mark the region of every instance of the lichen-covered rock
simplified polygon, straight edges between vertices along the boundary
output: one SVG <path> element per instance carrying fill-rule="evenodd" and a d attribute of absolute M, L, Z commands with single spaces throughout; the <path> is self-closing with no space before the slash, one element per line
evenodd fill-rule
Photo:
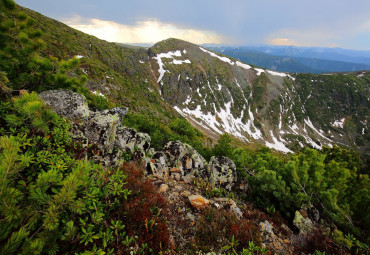
<path fill-rule="evenodd" d="M 150 174 L 169 177 L 168 176 L 170 175 L 170 168 L 168 165 L 168 155 L 165 153 L 160 151 L 155 153 L 150 161 L 147 165 L 147 173 Z"/>
<path fill-rule="evenodd" d="M 168 162 L 171 167 L 176 167 L 180 169 L 182 176 L 193 175 L 194 173 L 199 174 L 203 172 L 207 164 L 206 160 L 192 147 L 190 145 L 183 143 L 179 141 L 173 142 L 175 141 L 171 141 L 164 147 L 164 151 L 168 156 L 169 162 Z"/>
<path fill-rule="evenodd" d="M 208 167 L 208 171 L 210 176 L 209 180 L 211 184 L 215 187 L 221 187 L 226 189 L 227 190 L 231 190 L 232 187 L 235 183 L 237 179 L 236 166 L 234 162 L 230 159 L 226 157 L 221 156 L 217 157 L 213 156 L 210 160 Z"/>
<path fill-rule="evenodd" d="M 193 148 L 189 145 L 178 141 L 171 141 L 162 149 L 164 151 L 156 152 L 149 163 L 147 167 L 149 174 L 157 174 L 167 176 L 174 176 L 176 180 L 184 176 L 191 176 L 196 175 L 203 176 L 207 173 L 206 169 L 207 163 L 205 159 Z"/>
<path fill-rule="evenodd" d="M 44 100 L 45 103 L 52 108 L 54 112 L 63 117 L 74 120 L 81 119 L 89 117 L 91 112 L 88 107 L 86 99 L 84 96 L 74 92 L 70 90 L 63 89 L 61 90 L 53 90 L 45 91 L 39 94 L 39 97 Z"/>
<path fill-rule="evenodd" d="M 138 132 L 134 129 L 125 127 L 119 127 L 116 133 L 115 146 L 120 149 L 133 153 L 138 150 L 138 151 L 145 152 L 149 149 L 151 139 L 149 135 L 145 133 Z"/>
<path fill-rule="evenodd" d="M 96 161 L 100 161 L 107 165 L 118 164 L 122 161 L 122 155 L 125 153 L 133 154 L 136 158 L 143 158 L 146 152 L 150 147 L 150 138 L 147 134 L 138 132 L 132 128 L 123 127 L 121 123 L 123 118 L 127 112 L 127 108 L 121 108 L 117 107 L 112 109 L 93 112 L 89 110 L 85 97 L 69 90 L 52 90 L 40 93 L 40 97 L 58 114 L 73 121 L 72 136 L 75 140 L 81 142 L 85 147 L 89 144 L 94 144 L 99 151 L 99 154 L 93 157 Z"/>
<path fill-rule="evenodd" d="M 266 234 L 274 235 L 273 228 L 272 224 L 269 221 L 265 220 L 264 222 L 260 222 L 259 227 L 260 225 L 260 229 L 262 230 L 262 232 L 268 233 Z"/>
<path fill-rule="evenodd" d="M 293 225 L 297 227 L 299 230 L 300 234 L 307 234 L 313 231 L 314 227 L 314 225 L 311 219 L 303 217 L 301 213 L 298 210 L 297 212 L 296 210 L 295 215 L 293 222 Z"/>
<path fill-rule="evenodd" d="M 84 122 L 80 124 L 80 128 L 88 140 L 90 144 L 96 144 L 100 150 L 104 153 L 112 153 L 115 143 L 116 137 L 117 127 L 121 125 L 122 117 L 121 115 L 114 111 L 112 113 L 108 110 L 103 111 L 95 112 Z"/>

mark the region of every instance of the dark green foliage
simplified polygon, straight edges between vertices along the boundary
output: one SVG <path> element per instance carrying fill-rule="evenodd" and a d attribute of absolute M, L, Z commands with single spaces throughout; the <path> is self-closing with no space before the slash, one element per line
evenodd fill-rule
<path fill-rule="evenodd" d="M 306 149 L 285 159 L 267 152 L 256 153 L 242 162 L 236 161 L 238 165 L 245 165 L 248 176 L 248 181 L 251 185 L 254 199 L 260 206 L 266 207 L 273 205 L 280 211 L 286 215 L 292 217 L 295 211 L 299 209 L 302 205 L 310 203 L 320 210 L 327 218 L 333 221 L 347 231 L 354 232 L 358 234 L 362 233 L 364 240 L 368 234 L 367 229 L 369 229 L 369 190 L 370 184 L 368 175 L 358 174 L 357 170 L 361 167 L 361 163 L 358 154 L 338 147 L 333 148 L 324 148 L 321 152 L 311 149 Z"/>
<path fill-rule="evenodd" d="M 234 149 L 231 144 L 232 140 L 231 135 L 227 133 L 226 133 L 222 135 L 221 136 L 218 141 L 215 145 L 212 151 L 213 155 L 218 156 L 225 156 L 231 158 Z"/>

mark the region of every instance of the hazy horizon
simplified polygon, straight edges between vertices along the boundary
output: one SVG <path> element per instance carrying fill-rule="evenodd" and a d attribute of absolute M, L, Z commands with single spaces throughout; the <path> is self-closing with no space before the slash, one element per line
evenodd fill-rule
<path fill-rule="evenodd" d="M 133 44 L 144 43 L 154 43 L 171 37 L 185 40 L 198 44 L 219 44 L 231 46 L 276 45 L 304 47 L 315 47 L 338 48 L 370 51 L 370 0 L 358 0 L 355 4 L 348 0 L 341 0 L 334 2 L 330 0 L 304 0 L 300 1 L 284 0 L 278 2 L 274 0 L 254 1 L 231 0 L 226 2 L 219 0 L 205 0 L 200 2 L 180 0 L 160 0 L 156 1 L 146 0 L 124 2 L 116 0 L 112 0 L 108 3 L 97 0 L 63 1 L 35 0 L 17 0 L 18 4 L 60 21 L 74 28 L 102 39 L 113 42 Z"/>

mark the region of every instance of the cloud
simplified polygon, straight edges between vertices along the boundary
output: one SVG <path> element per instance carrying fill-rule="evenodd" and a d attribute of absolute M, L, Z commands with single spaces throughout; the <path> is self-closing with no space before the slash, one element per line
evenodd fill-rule
<path fill-rule="evenodd" d="M 214 32 L 210 31 L 179 27 L 173 24 L 162 23 L 157 19 L 149 19 L 137 22 L 133 25 L 120 24 L 112 21 L 108 21 L 97 19 L 85 19 L 78 16 L 68 19 L 64 19 L 63 22 L 76 29 L 86 33 L 111 42 L 130 43 L 154 43 L 171 37 L 185 40 L 196 44 L 209 43 L 222 43 L 226 41 L 222 36 Z"/>
<path fill-rule="evenodd" d="M 297 42 L 293 40 L 286 38 L 275 38 L 273 39 L 267 39 L 266 42 L 267 44 L 276 45 L 297 45 Z"/>
<path fill-rule="evenodd" d="M 340 24 L 329 23 L 325 24 L 307 24 L 306 26 L 299 28 L 294 27 L 277 29 L 265 37 L 264 42 L 268 44 L 277 45 L 285 45 L 308 46 L 333 47 L 337 47 L 346 45 L 346 43 L 354 38 L 365 35 L 369 35 L 370 31 L 370 19 L 368 19 L 359 21 L 355 27 L 352 23 L 348 24 L 344 22 Z"/>

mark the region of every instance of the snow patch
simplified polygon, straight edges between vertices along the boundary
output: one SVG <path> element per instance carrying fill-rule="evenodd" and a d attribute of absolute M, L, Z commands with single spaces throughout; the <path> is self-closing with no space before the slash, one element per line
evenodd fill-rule
<path fill-rule="evenodd" d="M 105 98 L 105 95 L 100 92 L 96 91 L 92 91 L 93 94 L 101 96 Z"/>
<path fill-rule="evenodd" d="M 219 59 L 224 62 L 231 64 L 229 65 L 234 65 L 234 62 L 230 60 L 230 59 L 226 57 L 222 57 L 216 54 L 201 47 L 198 47 L 204 52 L 210 54 L 210 55 Z"/>
<path fill-rule="evenodd" d="M 343 128 L 345 120 L 345 118 L 340 119 L 342 120 L 337 120 L 332 123 L 332 126 L 339 128 Z"/>
<path fill-rule="evenodd" d="M 275 71 L 267 70 L 267 73 L 271 74 L 271 75 L 284 77 L 289 76 L 285 73 L 277 72 Z"/>
<path fill-rule="evenodd" d="M 265 70 L 257 68 L 254 69 L 257 71 L 257 76 L 258 76 L 262 75 L 260 74 L 266 71 Z"/>
<path fill-rule="evenodd" d="M 242 63 L 243 62 L 236 61 L 236 63 L 238 66 L 247 70 L 252 68 L 250 65 Z"/>
<path fill-rule="evenodd" d="M 284 153 L 292 153 L 292 151 L 285 146 L 285 144 L 278 140 L 277 139 L 274 135 L 272 131 L 270 129 L 270 134 L 273 141 L 273 143 L 268 142 L 266 141 L 265 143 L 267 147 L 280 151 Z"/>
<path fill-rule="evenodd" d="M 309 118 L 304 120 L 305 124 L 306 124 L 319 135 L 325 139 L 329 140 L 330 142 L 331 140 L 323 135 L 323 131 L 322 130 L 318 131 L 314 126 L 310 119 Z"/>
<path fill-rule="evenodd" d="M 186 105 L 188 105 L 191 101 L 192 100 L 190 95 L 188 95 L 186 101 L 183 103 Z"/>
<path fill-rule="evenodd" d="M 182 51 L 178 50 L 174 52 L 161 53 L 159 54 L 155 57 L 152 58 L 155 59 L 156 59 L 159 67 L 158 71 L 160 75 L 157 81 L 158 84 L 162 79 L 165 73 L 170 71 L 164 69 L 164 64 L 162 60 L 162 58 L 168 58 L 173 59 L 173 64 L 191 63 L 190 60 L 177 60 L 173 58 L 176 57 L 181 57 L 181 52 Z"/>

